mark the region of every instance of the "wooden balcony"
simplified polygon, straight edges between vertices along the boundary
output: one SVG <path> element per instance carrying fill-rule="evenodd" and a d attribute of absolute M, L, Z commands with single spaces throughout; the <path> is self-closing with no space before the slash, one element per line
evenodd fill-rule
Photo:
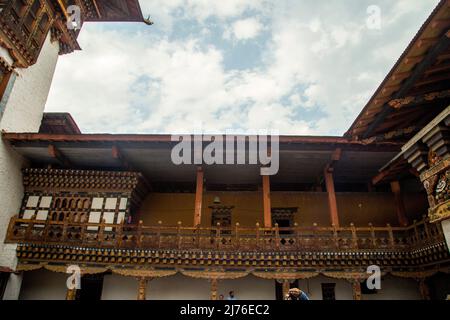
<path fill-rule="evenodd" d="M 13 217 L 10 222 L 5 242 L 41 245 L 60 245 L 70 247 L 81 247 L 111 249 L 173 250 L 200 250 L 230 252 L 277 252 L 364 251 L 372 250 L 381 251 L 405 251 L 416 250 L 443 242 L 444 238 L 441 227 L 436 224 L 430 224 L 426 221 L 416 222 L 408 227 L 374 227 L 370 225 L 366 227 L 320 227 L 316 226 L 306 227 L 280 228 L 276 226 L 272 228 L 263 228 L 258 225 L 252 228 L 242 227 L 237 224 L 232 228 L 223 228 L 219 225 L 215 227 L 185 227 L 180 224 L 176 226 L 166 226 L 162 224 L 155 226 L 144 226 L 141 221 L 138 225 L 96 223 L 64 221 L 46 221 Z"/>

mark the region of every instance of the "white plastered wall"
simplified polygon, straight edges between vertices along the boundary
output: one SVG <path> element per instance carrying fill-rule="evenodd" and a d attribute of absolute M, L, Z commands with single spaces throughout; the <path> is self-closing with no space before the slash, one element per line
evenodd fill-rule
<path fill-rule="evenodd" d="M 58 58 L 59 46 L 57 42 L 51 42 L 48 34 L 36 64 L 25 69 L 16 69 L 17 75 L 4 110 L 3 116 L 0 120 L 0 129 L 9 132 L 38 132 L 53 76 Z M 16 245 L 3 243 L 10 218 L 19 212 L 20 207 L 23 196 L 22 176 L 21 171 L 22 167 L 26 165 L 25 161 L 7 144 L 0 140 L 0 266 L 15 269 L 16 265 L 15 253 Z M 6 289 L 4 299 L 18 299 L 20 284 L 20 277 L 12 277 Z M 1 49 L 0 54 L 6 61 L 10 61 L 7 50 Z"/>
<path fill-rule="evenodd" d="M 365 300 L 421 300 L 422 298 L 419 289 L 419 285 L 417 281 L 413 279 L 396 277 L 389 275 L 382 278 L 381 285 L 381 289 L 375 294 L 368 294 L 361 296 Z"/>
<path fill-rule="evenodd" d="M 195 279 L 178 274 L 173 276 L 155 279 L 147 283 L 147 300 L 210 300 L 210 281 L 203 279 Z M 26 272 L 25 274 L 20 299 L 65 299 L 67 274 L 57 273 L 44 270 Z M 218 294 L 222 294 L 226 297 L 229 291 L 234 290 L 237 300 L 275 300 L 275 281 L 262 279 L 251 276 L 234 280 L 227 280 L 219 281 L 218 288 Z M 375 294 L 361 296 L 363 300 L 417 300 L 421 298 L 416 280 L 387 276 L 382 279 L 382 288 Z M 127 277 L 114 274 L 104 275 L 102 295 L 102 300 L 136 300 L 138 293 L 138 280 L 133 277 Z M 323 276 L 319 276 L 311 279 L 299 281 L 299 287 L 308 294 L 311 300 L 322 300 L 322 283 L 336 283 L 335 294 L 337 300 L 353 300 L 352 286 L 347 280 L 328 278 Z"/>
<path fill-rule="evenodd" d="M 446 241 L 447 247 L 450 253 L 450 219 L 448 219 L 443 221 L 442 222 L 442 227 L 443 231 Z"/>
<path fill-rule="evenodd" d="M 310 279 L 305 279 L 299 280 L 299 285 L 300 289 L 307 293 L 308 297 L 312 300 L 322 300 L 322 283 L 335 283 L 335 296 L 336 300 L 353 300 L 353 293 L 351 284 L 347 281 L 342 279 L 336 279 L 330 278 L 323 276 L 318 276 Z"/>

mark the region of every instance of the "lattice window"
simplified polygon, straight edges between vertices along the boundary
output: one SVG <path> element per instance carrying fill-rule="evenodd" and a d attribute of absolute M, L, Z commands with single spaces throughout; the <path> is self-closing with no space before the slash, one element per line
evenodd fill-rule
<path fill-rule="evenodd" d="M 103 219 L 108 224 L 115 224 L 121 223 L 125 219 L 127 207 L 128 199 L 123 197 L 95 197 L 92 199 L 92 203 L 89 214 L 89 223 L 100 223 Z M 89 230 L 97 230 L 99 227 L 88 227 Z M 105 231 L 110 231 L 113 229 L 110 227 L 105 227 Z"/>
<path fill-rule="evenodd" d="M 228 229 L 231 227 L 232 221 L 232 212 L 233 206 L 226 206 L 215 204 L 217 205 L 209 206 L 210 209 L 212 209 L 211 216 L 211 225 L 212 227 L 216 227 L 218 223 L 220 223 L 220 227 L 229 230 L 222 230 L 221 233 L 224 234 L 230 234 L 231 230 Z"/>
<path fill-rule="evenodd" d="M 74 222 L 86 222 L 91 202 L 90 197 L 79 197 L 74 195 L 72 196 L 56 196 L 53 202 L 51 210 L 51 220 L 56 221 L 63 221 L 67 219 Z"/>

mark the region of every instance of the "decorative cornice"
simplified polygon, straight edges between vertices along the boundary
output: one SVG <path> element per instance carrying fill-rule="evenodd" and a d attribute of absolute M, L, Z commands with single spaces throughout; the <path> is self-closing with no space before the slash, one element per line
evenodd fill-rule
<path fill-rule="evenodd" d="M 332 271 L 320 270 L 315 272 L 311 271 L 307 271 L 283 269 L 276 269 L 263 271 L 250 269 L 246 270 L 227 270 L 222 268 L 214 269 L 209 268 L 191 269 L 176 268 L 172 269 L 106 267 L 90 266 L 80 266 L 81 274 L 97 274 L 111 272 L 118 275 L 143 279 L 141 278 L 149 279 L 173 276 L 179 273 L 185 276 L 198 279 L 213 280 L 229 280 L 242 278 L 251 275 L 263 279 L 272 280 L 291 281 L 299 279 L 306 279 L 313 278 L 320 275 L 335 279 L 341 279 L 358 283 L 368 278 L 371 274 L 361 271 L 344 269 L 340 271 Z M 450 274 L 450 267 L 446 266 L 438 266 L 430 269 L 412 270 L 389 270 L 381 273 L 381 277 L 390 274 L 397 277 L 417 279 L 424 279 L 432 276 L 440 272 Z M 58 264 L 41 263 L 37 264 L 19 264 L 14 272 L 27 272 L 42 269 L 59 273 L 67 273 L 68 264 Z"/>
<path fill-rule="evenodd" d="M 125 191 L 132 192 L 138 185 L 142 177 L 141 173 L 133 172 L 95 171 L 91 170 L 73 170 L 51 169 L 23 169 L 23 183 L 26 191 L 45 190 L 73 191 L 73 190 L 82 192 L 87 190 L 92 191 L 98 190 L 123 192 Z"/>

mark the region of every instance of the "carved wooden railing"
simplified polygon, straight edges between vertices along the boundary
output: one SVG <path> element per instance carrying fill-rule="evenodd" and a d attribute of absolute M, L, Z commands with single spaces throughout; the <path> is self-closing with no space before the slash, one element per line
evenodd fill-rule
<path fill-rule="evenodd" d="M 161 223 L 156 226 L 144 226 L 141 221 L 138 225 L 97 223 L 62 221 L 46 221 L 13 217 L 10 222 L 6 239 L 10 243 L 27 243 L 50 244 L 108 248 L 143 249 L 217 250 L 224 251 L 305 251 L 381 249 L 394 250 L 414 249 L 441 242 L 444 238 L 441 227 L 437 224 L 430 224 L 424 220 L 407 227 L 375 227 L 371 225 L 367 227 L 356 227 L 352 224 L 348 227 L 320 227 L 316 225 L 309 227 L 280 228 L 276 225 L 272 228 L 262 228 L 257 224 L 254 228 L 242 227 L 237 224 L 231 228 L 223 228 L 219 225 L 215 227 L 183 227 L 179 222 L 177 226 L 166 226 Z"/>

